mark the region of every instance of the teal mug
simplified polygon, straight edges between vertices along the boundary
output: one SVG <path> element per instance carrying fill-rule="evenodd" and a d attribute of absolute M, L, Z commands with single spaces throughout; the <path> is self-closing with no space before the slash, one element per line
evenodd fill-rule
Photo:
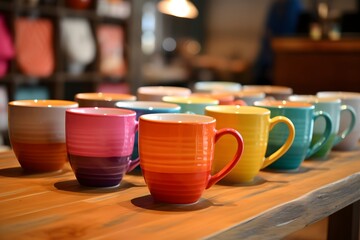
<path fill-rule="evenodd" d="M 310 156 L 311 159 L 327 159 L 329 154 L 333 147 L 341 142 L 351 133 L 355 126 L 356 120 L 356 114 L 354 108 L 349 105 L 341 104 L 341 100 L 338 98 L 330 97 L 324 98 L 320 98 L 314 95 L 293 95 L 289 97 L 289 101 L 303 102 L 307 102 L 315 105 L 315 111 L 321 111 L 325 112 L 329 114 L 332 120 L 332 126 L 331 135 L 329 139 L 319 151 Z M 320 138 L 321 138 L 324 131 L 325 125 L 324 119 L 320 119 L 314 122 L 314 132 L 312 141 L 315 142 Z M 340 120 L 345 116 L 344 112 L 348 112 L 350 118 L 350 122 L 347 122 L 346 128 L 340 131 Z"/>
<path fill-rule="evenodd" d="M 332 128 L 332 121 L 328 113 L 319 111 L 315 111 L 315 107 L 313 104 L 302 102 L 279 101 L 273 100 L 266 100 L 262 101 L 258 101 L 254 103 L 255 106 L 267 108 L 271 111 L 271 118 L 278 116 L 284 116 L 290 119 L 293 123 L 295 127 L 295 138 L 291 147 L 282 157 L 272 164 L 266 168 L 283 171 L 297 171 L 305 159 L 319 151 L 324 145 L 330 137 Z M 267 156 L 278 149 L 286 139 L 288 132 L 287 128 L 283 125 L 279 124 L 273 128 L 269 135 L 269 139 L 267 151 Z M 325 129 L 318 141 L 312 145 L 314 122 L 321 117 L 325 120 Z"/>

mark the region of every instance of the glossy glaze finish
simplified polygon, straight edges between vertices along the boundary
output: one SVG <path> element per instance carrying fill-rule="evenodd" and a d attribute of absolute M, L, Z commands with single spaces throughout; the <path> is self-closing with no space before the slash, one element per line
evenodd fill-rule
<path fill-rule="evenodd" d="M 98 186 L 105 187 L 117 185 L 120 183 L 124 174 L 134 169 L 139 163 L 138 159 L 131 161 L 129 157 L 133 150 L 134 140 L 138 125 L 135 112 L 129 110 L 113 108 L 80 108 L 70 110 L 66 112 L 66 142 L 70 163 L 79 183 L 89 186 Z"/>
<path fill-rule="evenodd" d="M 70 108 L 77 108 L 77 102 L 57 100 L 19 100 L 8 103 L 8 115 L 9 135 L 12 147 L 22 168 L 30 172 L 43 172 L 61 170 L 67 159 L 65 140 L 65 111 Z"/>
<path fill-rule="evenodd" d="M 248 106 L 211 106 L 206 108 L 205 114 L 216 119 L 218 128 L 234 128 L 243 136 L 245 148 L 240 161 L 228 175 L 224 179 L 225 182 L 232 183 L 244 183 L 251 182 L 261 169 L 267 166 L 275 161 L 285 154 L 290 147 L 294 139 L 295 130 L 293 125 L 290 120 L 285 117 L 279 117 L 270 118 L 270 111 L 263 108 Z M 228 135 L 218 141 L 215 151 L 214 162 L 214 170 L 217 171 L 222 168 L 226 163 L 223 159 L 228 159 L 233 154 L 233 150 L 236 144 L 236 140 Z M 278 148 L 279 150 L 267 157 L 265 157 L 268 141 L 269 131 L 279 123 L 284 123 L 287 127 L 289 133 L 286 140 L 283 145 Z"/>
<path fill-rule="evenodd" d="M 156 201 L 168 203 L 183 204 L 193 203 L 199 200 L 204 190 L 210 187 L 225 176 L 237 163 L 243 150 L 243 143 L 241 135 L 236 131 L 230 128 L 215 130 L 216 121 L 214 118 L 206 116 L 193 114 L 148 114 L 140 117 L 139 122 L 139 143 L 140 163 L 143 175 L 151 194 Z M 230 134 L 237 140 L 237 145 L 232 149 L 235 153 L 228 159 L 228 164 L 221 170 L 212 176 L 210 173 L 212 167 L 215 144 L 221 136 Z"/>
<path fill-rule="evenodd" d="M 326 113 L 322 112 L 316 112 L 313 104 L 302 102 L 274 101 L 257 101 L 255 105 L 269 109 L 271 112 L 271 117 L 281 116 L 285 116 L 291 120 L 295 127 L 295 138 L 293 143 L 289 150 L 279 160 L 268 166 L 268 168 L 286 171 L 296 171 L 301 165 L 304 160 L 320 150 L 320 149 L 326 142 L 331 135 L 332 123 L 330 116 Z M 285 141 L 288 131 L 284 126 L 278 125 L 273 128 L 269 135 L 269 140 L 267 154 L 273 153 Z M 312 145 L 311 144 L 313 136 L 314 121 L 319 118 L 320 117 L 325 118 L 326 126 L 321 139 Z"/>

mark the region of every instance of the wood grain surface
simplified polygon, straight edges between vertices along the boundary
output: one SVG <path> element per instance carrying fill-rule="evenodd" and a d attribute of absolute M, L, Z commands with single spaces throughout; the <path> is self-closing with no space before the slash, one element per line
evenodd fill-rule
<path fill-rule="evenodd" d="M 172 205 L 153 202 L 140 171 L 127 175 L 118 187 L 110 188 L 90 188 L 79 185 L 69 165 L 61 171 L 43 174 L 28 174 L 23 172 L 11 151 L 0 153 L 0 239 L 118 239 L 126 237 L 128 239 L 279 239 L 327 216 L 359 200 L 360 196 L 360 149 L 349 152 L 331 152 L 329 159 L 320 161 L 306 160 L 299 171 L 286 173 L 261 171 L 254 183 L 234 186 L 218 184 L 205 191 L 200 201 L 190 205 Z"/>

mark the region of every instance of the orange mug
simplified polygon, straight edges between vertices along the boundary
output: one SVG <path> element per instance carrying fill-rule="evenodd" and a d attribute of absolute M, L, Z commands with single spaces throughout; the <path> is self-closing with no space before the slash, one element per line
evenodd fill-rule
<path fill-rule="evenodd" d="M 144 178 L 151 194 L 155 201 L 166 203 L 179 204 L 187 204 L 197 202 L 200 198 L 204 190 L 209 188 L 228 174 L 238 162 L 243 151 L 243 140 L 240 134 L 235 130 L 231 128 L 215 129 L 216 125 L 216 119 L 205 115 L 189 114 L 174 114 L 160 113 L 142 115 L 139 120 L 139 144 L 140 164 Z M 214 156 L 215 144 L 220 137 L 228 134 L 232 135 L 237 141 L 237 149 L 235 154 L 225 166 L 220 171 L 211 176 L 211 170 Z"/>

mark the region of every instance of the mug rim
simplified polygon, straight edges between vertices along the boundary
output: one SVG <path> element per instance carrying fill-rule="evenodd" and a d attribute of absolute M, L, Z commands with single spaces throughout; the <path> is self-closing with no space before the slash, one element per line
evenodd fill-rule
<path fill-rule="evenodd" d="M 202 115 L 198 114 L 176 113 L 153 113 L 149 114 L 145 114 L 140 116 L 139 121 L 144 121 L 156 123 L 177 124 L 188 124 L 195 125 L 212 124 L 216 122 L 216 119 L 210 116 Z M 161 119 L 161 117 L 166 118 L 168 119 Z"/>
<path fill-rule="evenodd" d="M 237 82 L 225 81 L 199 81 L 194 84 L 194 89 L 197 91 L 218 91 L 216 90 L 225 91 L 237 91 L 241 90 L 242 86 L 241 84 Z M 237 89 L 232 89 L 235 88 Z"/>
<path fill-rule="evenodd" d="M 319 97 L 315 95 L 292 95 L 288 97 L 288 100 L 294 102 L 300 102 L 317 103 L 341 103 L 341 99 L 337 97 Z M 296 99 L 297 98 L 299 99 Z"/>
<path fill-rule="evenodd" d="M 161 96 L 165 94 L 168 95 L 180 93 L 183 94 L 191 94 L 191 90 L 189 88 L 172 86 L 142 86 L 144 87 L 140 87 L 137 89 L 137 93 L 143 95 L 159 95 Z"/>
<path fill-rule="evenodd" d="M 125 109 L 116 108 L 104 107 L 78 107 L 80 108 L 75 108 L 66 110 L 66 113 L 69 114 L 85 116 L 104 117 L 125 117 L 136 116 L 136 112 L 131 110 Z"/>
<path fill-rule="evenodd" d="M 269 110 L 265 108 L 254 106 L 249 106 L 231 105 L 219 105 L 215 106 L 209 106 L 205 107 L 205 111 L 208 112 L 218 113 L 223 114 L 230 114 L 228 115 L 234 114 L 239 115 L 237 114 L 252 115 L 270 115 L 270 110 Z"/>
<path fill-rule="evenodd" d="M 75 101 L 64 100 L 50 99 L 26 99 L 24 100 L 15 100 L 8 103 L 9 107 L 18 107 L 37 108 L 63 108 L 74 107 L 78 107 L 78 103 Z"/>
<path fill-rule="evenodd" d="M 249 84 L 251 85 L 244 85 L 242 90 L 245 91 L 255 91 L 253 90 L 261 91 L 267 94 L 291 94 L 293 93 L 293 89 L 290 87 L 279 85 L 253 85 Z"/>
<path fill-rule="evenodd" d="M 193 96 L 163 96 L 161 101 L 168 102 L 179 104 L 219 104 L 219 100 L 218 100 L 214 98 L 201 97 Z"/>
<path fill-rule="evenodd" d="M 342 99 L 360 99 L 360 92 L 356 92 L 340 91 L 320 91 L 316 93 L 316 97 L 317 95 L 319 98 L 330 97 L 328 96 L 335 97 Z"/>
<path fill-rule="evenodd" d="M 130 100 L 136 100 L 136 96 L 130 94 L 120 93 L 112 93 L 94 92 L 87 92 L 83 93 L 78 93 L 75 95 L 75 99 L 79 100 L 92 101 L 112 101 L 125 100 L 123 99 Z M 87 95 L 88 97 L 85 96 Z"/>
<path fill-rule="evenodd" d="M 307 102 L 301 101 L 297 102 L 293 101 L 279 100 L 263 100 L 261 101 L 256 101 L 254 102 L 254 106 L 261 107 L 272 108 L 281 109 L 279 108 L 285 109 L 283 108 L 290 109 L 313 109 L 316 107 L 312 104 Z"/>
<path fill-rule="evenodd" d="M 145 109 L 148 110 L 153 110 L 160 109 L 162 110 L 167 109 L 176 110 L 180 110 L 181 108 L 179 105 L 172 103 L 157 101 L 120 101 L 114 104 L 117 108 L 121 108 L 141 110 Z"/>

